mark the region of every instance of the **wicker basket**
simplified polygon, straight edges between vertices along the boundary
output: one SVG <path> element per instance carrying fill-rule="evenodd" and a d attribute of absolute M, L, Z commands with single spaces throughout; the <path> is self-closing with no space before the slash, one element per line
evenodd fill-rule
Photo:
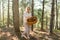
<path fill-rule="evenodd" d="M 27 21 L 28 25 L 32 25 L 36 23 L 37 21 L 37 17 L 33 16 L 32 17 L 27 19 Z"/>

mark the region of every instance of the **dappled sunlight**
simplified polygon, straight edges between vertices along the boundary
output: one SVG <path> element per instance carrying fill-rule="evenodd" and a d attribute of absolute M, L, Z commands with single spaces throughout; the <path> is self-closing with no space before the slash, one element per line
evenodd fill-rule
<path fill-rule="evenodd" d="M 18 38 L 12 34 L 11 33 L 10 31 L 9 33 L 7 29 L 7 32 L 1 31 L 0 32 L 0 40 L 2 36 L 3 37 L 2 40 L 5 36 L 7 38 L 5 39 L 12 40 L 18 40 Z M 13 31 L 13 30 L 12 29 L 12 31 Z"/>
<path fill-rule="evenodd" d="M 60 40 L 60 0 L 0 0 L 0 40 Z"/>
<path fill-rule="evenodd" d="M 11 36 L 11 33 L 9 32 L 5 32 L 7 36 Z"/>
<path fill-rule="evenodd" d="M 45 34 L 49 35 L 49 33 L 48 32 L 44 32 L 40 31 L 39 34 Z"/>
<path fill-rule="evenodd" d="M 34 39 L 41 40 L 39 39 L 44 40 L 50 40 L 59 39 L 60 40 L 60 39 L 59 35 L 54 35 L 57 33 L 50 35 L 48 34 L 50 33 L 41 31 L 35 30 L 34 31 L 30 31 L 30 34 L 31 40 Z M 18 40 L 17 36 L 13 34 L 7 30 L 7 32 L 2 31 L 2 30 L 1 28 L 0 34 L 0 38 L 3 36 L 7 36 L 5 37 L 9 40 Z M 24 28 L 21 29 L 24 30 Z M 13 31 L 15 30 L 10 30 Z"/>
<path fill-rule="evenodd" d="M 1 35 L 5 35 L 7 33 L 3 32 L 2 33 Z"/>
<path fill-rule="evenodd" d="M 26 29 L 22 26 L 21 28 L 20 26 L 20 30 L 23 31 Z"/>
<path fill-rule="evenodd" d="M 31 33 L 30 31 L 31 36 L 35 36 L 37 34 L 35 33 L 31 31 Z"/>
<path fill-rule="evenodd" d="M 19 39 L 15 36 L 13 36 L 12 38 L 13 40 L 17 40 Z"/>

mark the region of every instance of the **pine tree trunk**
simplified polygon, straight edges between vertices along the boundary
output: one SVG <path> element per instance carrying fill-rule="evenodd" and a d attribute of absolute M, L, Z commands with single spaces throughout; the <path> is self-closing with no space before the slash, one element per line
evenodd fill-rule
<path fill-rule="evenodd" d="M 1 10 L 0 12 L 0 28 L 1 26 Z M 1 1 L 0 3 L 0 11 L 1 9 Z"/>
<path fill-rule="evenodd" d="M 34 0 L 32 0 L 32 16 L 34 16 Z M 33 31 L 33 26 L 32 24 L 31 30 Z"/>
<path fill-rule="evenodd" d="M 18 0 L 13 0 L 13 19 L 14 27 L 17 37 L 21 40 L 21 33 L 19 27 L 19 9 Z"/>
<path fill-rule="evenodd" d="M 7 27 L 9 27 L 9 0 L 8 1 L 8 13 L 7 17 L 8 15 L 7 22 Z"/>
<path fill-rule="evenodd" d="M 58 29 L 58 11 L 57 4 L 57 0 L 56 1 L 56 29 Z"/>
<path fill-rule="evenodd" d="M 4 4 L 3 0 L 2 1 L 2 9 L 3 21 L 3 26 L 4 24 Z"/>
<path fill-rule="evenodd" d="M 55 17 L 54 10 L 54 0 L 52 0 L 52 4 L 51 13 L 50 25 L 50 33 L 53 33 L 54 23 L 54 15 Z"/>
<path fill-rule="evenodd" d="M 43 5 L 42 11 L 42 15 L 41 26 L 41 30 L 43 30 L 44 20 L 44 1 L 46 0 L 43 0 L 43 4 L 42 7 Z"/>
<path fill-rule="evenodd" d="M 48 18 L 46 13 L 46 29 L 48 28 L 47 24 L 48 26 Z"/>

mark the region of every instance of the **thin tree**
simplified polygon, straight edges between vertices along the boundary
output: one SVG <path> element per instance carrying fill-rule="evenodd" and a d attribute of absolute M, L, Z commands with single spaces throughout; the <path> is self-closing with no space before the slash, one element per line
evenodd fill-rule
<path fill-rule="evenodd" d="M 57 4 L 57 0 L 56 1 L 56 29 L 58 29 L 58 11 Z"/>
<path fill-rule="evenodd" d="M 43 0 L 42 9 L 42 14 L 41 25 L 41 30 L 43 30 L 44 20 L 44 1 L 46 0 Z"/>
<path fill-rule="evenodd" d="M 19 27 L 19 6 L 18 1 L 20 0 L 13 0 L 13 21 L 14 27 L 17 37 L 21 40 L 21 33 Z"/>
<path fill-rule="evenodd" d="M 2 9 L 3 21 L 3 26 L 4 24 L 4 1 L 2 0 Z"/>
<path fill-rule="evenodd" d="M 54 15 L 55 17 L 54 8 L 55 1 L 53 0 L 52 1 L 51 13 L 50 25 L 50 33 L 53 33 L 54 23 Z"/>
<path fill-rule="evenodd" d="M 22 6 L 21 4 L 22 10 L 21 8 L 22 12 L 22 16 L 24 12 L 25 7 L 27 6 L 25 4 L 27 3 L 23 3 L 27 0 L 22 0 Z M 22 22 L 21 24 L 23 24 L 23 16 L 22 17 L 21 23 Z"/>
<path fill-rule="evenodd" d="M 1 26 L 1 0 L 0 2 L 0 28 Z"/>
<path fill-rule="evenodd" d="M 46 30 L 48 27 L 47 28 L 48 23 L 48 17 L 46 13 Z"/>
<path fill-rule="evenodd" d="M 7 27 L 9 27 L 9 0 L 8 1 L 8 13 L 7 18 L 8 16 L 7 21 Z"/>
<path fill-rule="evenodd" d="M 32 16 L 34 16 L 34 0 L 32 0 Z M 32 24 L 31 30 L 33 31 L 33 26 Z"/>

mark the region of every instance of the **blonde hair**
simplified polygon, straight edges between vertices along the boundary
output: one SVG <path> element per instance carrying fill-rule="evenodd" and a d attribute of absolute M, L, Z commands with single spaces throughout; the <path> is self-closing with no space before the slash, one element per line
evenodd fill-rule
<path fill-rule="evenodd" d="M 30 8 L 28 5 L 25 10 L 26 12 L 28 7 L 30 10 Z"/>

